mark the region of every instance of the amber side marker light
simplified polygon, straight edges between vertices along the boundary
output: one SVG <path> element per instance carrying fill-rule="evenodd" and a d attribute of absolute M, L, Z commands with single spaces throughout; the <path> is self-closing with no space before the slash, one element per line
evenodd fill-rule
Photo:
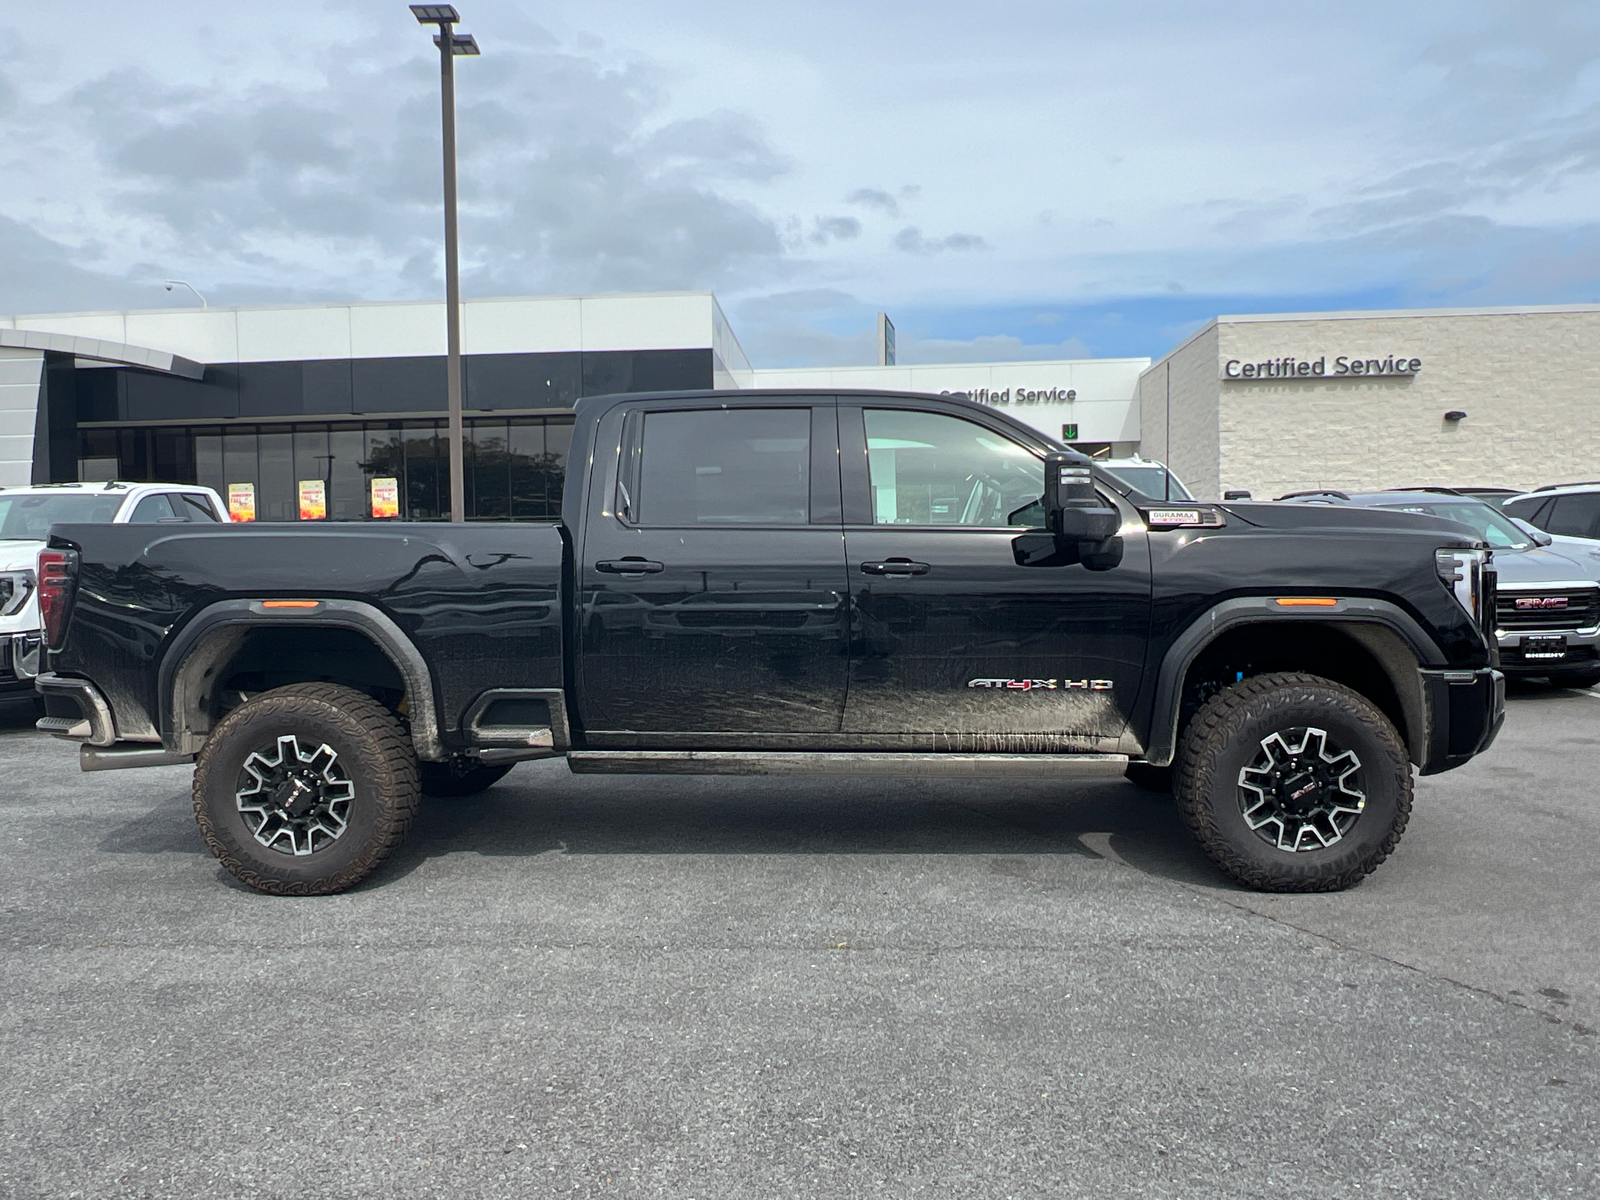
<path fill-rule="evenodd" d="M 1321 598 L 1291 597 L 1289 598 L 1276 598 L 1274 603 L 1283 607 L 1329 607 L 1336 606 L 1339 601 L 1335 598 Z"/>
<path fill-rule="evenodd" d="M 318 607 L 321 602 L 312 600 L 269 600 L 262 602 L 262 608 L 297 609 L 308 609 Z"/>

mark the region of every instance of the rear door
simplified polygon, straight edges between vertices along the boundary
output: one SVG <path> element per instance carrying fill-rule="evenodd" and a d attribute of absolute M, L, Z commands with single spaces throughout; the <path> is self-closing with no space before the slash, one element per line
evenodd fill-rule
<path fill-rule="evenodd" d="M 1140 687 L 1150 618 L 1151 578 L 1147 541 L 1136 519 L 1124 525 L 1122 562 L 1108 571 L 1074 565 L 1018 565 L 1012 542 L 1026 530 L 1042 526 L 1042 455 L 999 421 L 987 425 L 974 414 L 840 398 L 846 546 L 853 594 L 854 630 L 845 732 L 906 736 L 907 744 L 939 749 L 1006 750 L 1092 750 L 1122 732 Z"/>
<path fill-rule="evenodd" d="M 655 735 L 679 735 L 669 744 L 719 745 L 717 735 L 741 733 L 813 734 L 838 732 L 843 711 L 848 665 L 847 594 L 840 511 L 835 407 L 831 398 L 800 397 L 746 407 L 729 404 L 641 405 L 627 410 L 620 429 L 613 495 L 590 503 L 580 561 L 580 704 L 591 736 L 647 745 Z"/>

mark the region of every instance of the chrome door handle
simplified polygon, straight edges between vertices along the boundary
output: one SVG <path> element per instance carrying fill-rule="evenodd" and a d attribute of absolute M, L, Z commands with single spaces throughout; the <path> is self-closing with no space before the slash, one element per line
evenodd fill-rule
<path fill-rule="evenodd" d="M 930 570 L 929 564 L 902 558 L 894 558 L 885 561 L 861 563 L 860 569 L 864 573 L 876 575 L 926 575 Z"/>
<path fill-rule="evenodd" d="M 664 570 L 664 564 L 637 557 L 626 557 L 619 560 L 602 560 L 595 563 L 595 569 L 601 573 L 618 574 L 638 574 L 659 573 Z"/>

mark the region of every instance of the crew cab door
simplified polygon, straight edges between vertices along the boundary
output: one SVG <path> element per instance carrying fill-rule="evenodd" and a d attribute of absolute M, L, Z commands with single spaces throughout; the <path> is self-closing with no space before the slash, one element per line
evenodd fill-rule
<path fill-rule="evenodd" d="M 1092 570 L 1081 564 L 1018 566 L 1012 543 L 1026 528 L 1042 526 L 1043 467 L 1040 447 L 1026 445 L 999 419 L 988 425 L 966 410 L 939 411 L 923 402 L 864 401 L 859 405 L 841 397 L 840 420 L 845 532 L 855 618 L 845 732 L 914 735 L 911 743 L 938 749 L 1009 750 L 1095 750 L 1122 732 L 1140 687 L 1150 619 L 1151 579 L 1148 545 L 1142 530 L 1123 533 L 1121 561 L 1110 569 Z M 1008 740 L 993 735 L 1033 735 Z"/>
<path fill-rule="evenodd" d="M 628 408 L 611 436 L 613 494 L 590 506 L 579 562 L 580 704 L 591 737 L 647 746 L 653 734 L 687 735 L 694 744 L 718 745 L 717 735 L 742 733 L 811 734 L 838 732 L 843 711 L 848 665 L 847 588 L 841 525 L 835 408 L 831 397 L 799 397 L 750 405 L 649 402 Z"/>

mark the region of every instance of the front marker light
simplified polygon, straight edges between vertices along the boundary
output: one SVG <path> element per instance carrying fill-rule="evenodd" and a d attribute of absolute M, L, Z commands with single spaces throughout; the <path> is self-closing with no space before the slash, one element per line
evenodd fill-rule
<path fill-rule="evenodd" d="M 1482 627 L 1484 619 L 1485 574 L 1490 558 L 1490 551 L 1476 549 L 1441 549 L 1436 551 L 1436 565 L 1439 577 L 1474 623 Z"/>

